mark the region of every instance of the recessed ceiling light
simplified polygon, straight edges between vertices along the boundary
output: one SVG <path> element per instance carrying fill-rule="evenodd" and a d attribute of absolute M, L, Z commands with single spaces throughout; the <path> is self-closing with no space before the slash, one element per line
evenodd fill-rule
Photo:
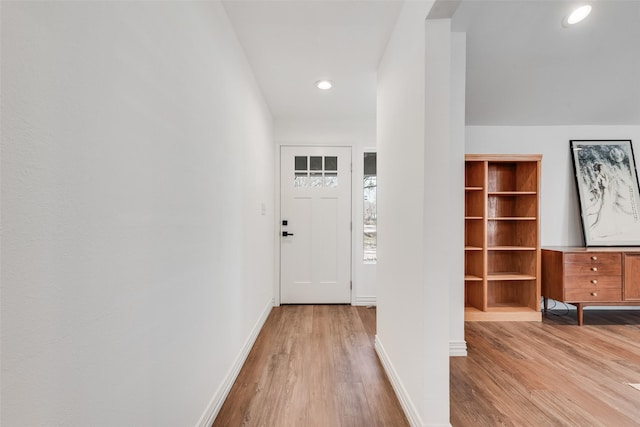
<path fill-rule="evenodd" d="M 573 25 L 581 21 L 587 17 L 590 13 L 592 9 L 592 5 L 584 5 L 577 8 L 563 20 L 563 24 L 565 27 L 568 26 Z"/>
<path fill-rule="evenodd" d="M 317 88 L 323 90 L 327 90 L 331 89 L 333 85 L 331 81 L 327 80 L 320 80 L 316 82 L 316 84 Z"/>

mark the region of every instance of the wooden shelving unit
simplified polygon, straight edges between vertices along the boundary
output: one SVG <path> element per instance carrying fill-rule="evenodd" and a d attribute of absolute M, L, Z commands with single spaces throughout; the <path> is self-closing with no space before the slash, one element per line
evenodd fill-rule
<path fill-rule="evenodd" d="M 541 289 L 540 283 L 541 271 L 539 235 L 539 192 L 541 155 L 485 155 L 467 154 L 465 164 L 465 321 L 517 321 L 541 321 L 540 301 Z"/>

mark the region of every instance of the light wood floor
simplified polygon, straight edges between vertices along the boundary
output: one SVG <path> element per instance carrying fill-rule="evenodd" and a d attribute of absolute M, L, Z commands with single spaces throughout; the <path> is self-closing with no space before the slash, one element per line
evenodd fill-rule
<path fill-rule="evenodd" d="M 465 323 L 468 357 L 451 358 L 451 423 L 453 427 L 510 426 L 524 427 L 565 426 L 596 426 L 611 427 L 640 426 L 640 392 L 625 383 L 640 383 L 640 311 L 594 311 L 585 311 L 585 326 L 576 326 L 575 312 L 569 316 L 545 315 L 542 323 L 532 322 L 469 322 Z"/>
<path fill-rule="evenodd" d="M 398 401 L 373 348 L 375 332 L 375 309 L 337 305 L 315 306 L 276 306 L 270 314 L 231 391 L 216 419 L 213 426 L 318 427 L 363 427 L 384 426 L 403 427 L 408 425 Z"/>
<path fill-rule="evenodd" d="M 492 427 L 496 426 L 533 427 L 559 426 L 600 427 L 640 426 L 640 392 L 625 383 L 640 383 L 640 311 L 585 311 L 585 326 L 576 326 L 575 316 L 544 315 L 543 322 L 470 322 L 465 323 L 468 357 L 451 357 L 451 423 L 453 427 Z M 362 426 L 404 427 L 408 424 L 373 348 L 375 329 L 375 309 L 345 306 L 281 306 L 273 309 L 213 426 L 319 427 Z"/>

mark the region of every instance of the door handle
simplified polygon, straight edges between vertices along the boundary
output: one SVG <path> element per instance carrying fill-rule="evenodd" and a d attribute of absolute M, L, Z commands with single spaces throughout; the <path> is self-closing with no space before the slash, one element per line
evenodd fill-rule
<path fill-rule="evenodd" d="M 295 235 L 292 233 L 288 233 L 287 231 L 283 231 L 282 234 L 283 237 L 291 236 Z"/>

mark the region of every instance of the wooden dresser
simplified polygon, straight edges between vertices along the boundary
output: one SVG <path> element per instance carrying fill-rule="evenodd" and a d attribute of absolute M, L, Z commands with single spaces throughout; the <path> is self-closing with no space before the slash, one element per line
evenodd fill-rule
<path fill-rule="evenodd" d="M 583 324 L 583 307 L 588 306 L 631 306 L 640 305 L 640 247 L 544 247 L 541 255 L 542 271 L 542 295 L 544 299 L 544 307 L 546 312 L 549 298 L 559 301 L 572 304 L 578 308 L 577 317 L 579 326 Z"/>

